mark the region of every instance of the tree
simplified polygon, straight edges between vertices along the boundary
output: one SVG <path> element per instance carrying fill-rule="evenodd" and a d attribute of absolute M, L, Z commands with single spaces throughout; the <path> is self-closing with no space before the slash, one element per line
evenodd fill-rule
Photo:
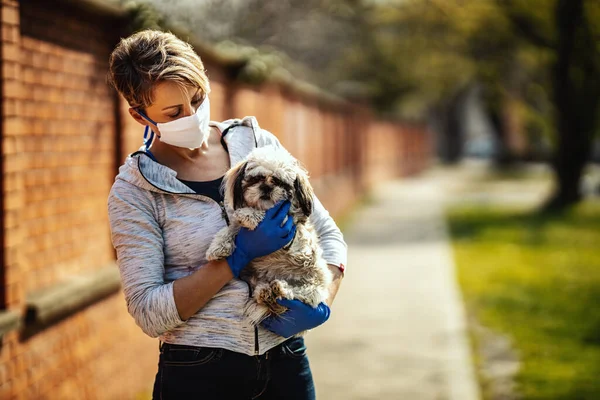
<path fill-rule="evenodd" d="M 556 121 L 558 136 L 558 144 L 555 158 L 553 163 L 558 183 L 557 191 L 547 204 L 548 209 L 562 208 L 581 200 L 580 183 L 583 168 L 589 159 L 593 136 L 597 129 L 600 94 L 600 60 L 598 56 L 598 37 L 593 35 L 589 13 L 584 13 L 584 0 L 558 0 L 556 7 L 557 39 L 557 55 L 554 67 L 554 101 L 556 105 Z"/>
<path fill-rule="evenodd" d="M 584 166 L 589 161 L 593 138 L 598 130 L 598 115 L 600 100 L 600 50 L 598 46 L 600 36 L 597 27 L 600 20 L 600 6 L 596 0 L 548 0 L 543 3 L 554 11 L 547 20 L 539 18 L 539 9 L 523 7 L 523 4 L 512 0 L 497 0 L 510 18 L 516 30 L 533 45 L 551 51 L 554 60 L 551 64 L 551 96 L 554 107 L 555 130 L 557 135 L 555 153 L 552 164 L 556 175 L 557 189 L 544 208 L 550 210 L 562 209 L 576 203 L 581 199 L 580 182 Z"/>
<path fill-rule="evenodd" d="M 416 103 L 423 108 L 434 107 L 451 113 L 462 89 L 472 81 L 483 83 L 488 112 L 497 129 L 501 144 L 506 133 L 502 113 L 507 102 L 517 100 L 523 112 L 527 125 L 551 135 L 555 144 L 552 165 L 556 174 L 557 189 L 546 205 L 546 209 L 561 209 L 577 202 L 581 197 L 579 190 L 582 171 L 589 159 L 593 136 L 598 133 L 598 114 L 600 102 L 600 2 L 592 0 L 427 0 L 406 0 L 400 3 L 382 2 L 370 16 L 367 50 L 352 49 L 355 53 L 376 54 L 353 66 L 351 78 L 356 78 L 356 71 L 374 71 L 364 75 L 376 87 L 374 104 L 406 110 Z M 388 82 L 395 79 L 403 83 L 404 93 Z M 442 119 L 449 122 L 450 130 L 457 125 L 455 119 L 447 115 Z M 376 72 L 384 70 L 386 78 L 381 79 Z"/>

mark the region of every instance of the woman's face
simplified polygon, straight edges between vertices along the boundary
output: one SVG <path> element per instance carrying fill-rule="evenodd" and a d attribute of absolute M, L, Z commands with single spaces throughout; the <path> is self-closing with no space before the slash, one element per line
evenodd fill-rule
<path fill-rule="evenodd" d="M 186 86 L 185 90 L 181 90 L 181 87 L 174 83 L 169 81 L 164 81 L 156 84 L 154 90 L 154 103 L 144 110 L 146 115 L 152 120 L 157 123 L 165 123 L 194 114 L 204 99 L 205 95 L 200 87 Z M 143 125 L 149 125 L 154 131 L 160 135 L 158 128 L 145 119 L 134 109 L 130 107 L 129 111 L 131 116 L 137 121 Z"/>

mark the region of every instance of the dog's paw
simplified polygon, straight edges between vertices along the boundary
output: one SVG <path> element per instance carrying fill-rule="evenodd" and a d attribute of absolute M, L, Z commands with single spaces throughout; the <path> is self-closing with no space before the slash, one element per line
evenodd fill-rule
<path fill-rule="evenodd" d="M 211 244 L 207 252 L 206 257 L 207 261 L 212 261 L 225 259 L 233 253 L 233 247 L 232 243 L 228 242 L 219 243 L 214 245 Z"/>
<path fill-rule="evenodd" d="M 233 253 L 235 247 L 234 242 L 234 237 L 229 230 L 228 227 L 225 227 L 217 234 L 211 243 L 207 251 L 206 255 L 206 259 L 209 261 L 221 260 L 229 256 Z"/>
<path fill-rule="evenodd" d="M 233 218 L 242 226 L 250 230 L 254 230 L 258 224 L 262 221 L 265 215 L 264 211 L 253 209 L 254 208 L 244 207 L 246 208 L 241 208 L 234 211 Z"/>
<path fill-rule="evenodd" d="M 277 299 L 285 298 L 290 299 L 294 299 L 293 293 L 286 281 L 280 280 L 275 280 L 270 282 L 270 287 L 274 297 Z"/>
<path fill-rule="evenodd" d="M 284 298 L 290 300 L 294 299 L 294 295 L 287 282 L 280 280 L 274 280 L 269 284 L 270 288 L 271 294 L 274 300 L 271 304 L 270 309 L 272 314 L 276 315 L 280 315 L 287 311 L 287 307 L 281 305 L 275 300 Z"/>
<path fill-rule="evenodd" d="M 269 284 L 263 282 L 255 287 L 253 296 L 255 300 L 258 304 L 261 304 L 269 306 L 275 302 L 275 297 L 273 296 L 273 292 Z"/>
<path fill-rule="evenodd" d="M 323 287 L 312 284 L 306 284 L 308 285 L 290 287 L 288 298 L 292 298 L 301 301 L 306 304 L 314 308 L 318 306 L 321 302 L 326 301 L 329 296 L 329 292 L 327 287 Z"/>
<path fill-rule="evenodd" d="M 253 295 L 246 304 L 244 310 L 244 314 L 247 320 L 253 325 L 258 325 L 271 314 L 270 309 L 273 302 L 275 301 L 272 295 L 272 291 L 267 283 L 261 282 L 254 289 Z"/>

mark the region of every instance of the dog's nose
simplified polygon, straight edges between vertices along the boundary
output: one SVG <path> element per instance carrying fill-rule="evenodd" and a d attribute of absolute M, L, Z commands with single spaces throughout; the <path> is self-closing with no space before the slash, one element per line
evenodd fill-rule
<path fill-rule="evenodd" d="M 271 192 L 273 188 L 272 187 L 264 183 L 260 185 L 260 190 L 265 193 L 269 193 Z"/>

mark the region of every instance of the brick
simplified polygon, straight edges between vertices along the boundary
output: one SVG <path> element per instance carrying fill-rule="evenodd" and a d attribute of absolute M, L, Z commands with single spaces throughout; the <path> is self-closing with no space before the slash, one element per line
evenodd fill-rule
<path fill-rule="evenodd" d="M 21 99 L 18 99 L 14 104 L 14 111 L 16 116 L 22 116 L 23 107 L 23 103 Z M 7 101 L 10 101 L 8 98 Z M 10 115 L 5 115 L 8 116 L 12 116 Z"/>
<path fill-rule="evenodd" d="M 17 112 L 16 108 L 17 100 L 15 99 L 6 99 L 3 104 L 4 108 L 3 110 L 6 117 L 12 117 L 17 116 Z"/>
<path fill-rule="evenodd" d="M 4 177 L 4 190 L 5 194 L 9 192 L 15 192 L 20 190 L 21 189 L 20 185 L 22 181 L 20 175 L 14 174 L 6 174 Z"/>
<path fill-rule="evenodd" d="M 17 228 L 19 224 L 19 219 L 18 212 L 14 211 L 10 212 L 5 213 L 5 219 L 4 223 L 7 230 Z M 8 264 L 12 264 L 13 263 L 9 260 L 9 256 L 7 251 L 6 258 L 7 265 Z"/>
<path fill-rule="evenodd" d="M 9 79 L 11 80 L 5 80 L 3 86 L 3 97 L 8 98 L 13 98 L 18 99 L 22 97 L 22 88 L 21 83 L 15 80 Z"/>
<path fill-rule="evenodd" d="M 32 134 L 37 135 L 42 135 L 46 132 L 46 128 L 42 120 L 36 119 L 33 123 L 33 129 Z"/>
<path fill-rule="evenodd" d="M 4 79 L 15 80 L 21 79 L 20 78 L 20 71 L 21 69 L 18 63 L 14 62 L 7 61 L 5 60 L 2 66 L 2 72 Z"/>
<path fill-rule="evenodd" d="M 39 46 L 36 46 L 37 42 L 36 40 L 28 36 L 24 35 L 21 39 L 21 45 L 24 52 L 28 52 L 35 51 L 37 48 L 39 52 Z"/>
<path fill-rule="evenodd" d="M 47 58 L 48 56 L 44 54 L 39 52 L 33 51 L 31 54 L 31 64 L 30 64 L 32 67 L 41 69 L 46 67 L 47 62 Z"/>
<path fill-rule="evenodd" d="M 35 47 L 34 47 L 37 52 L 43 53 L 48 55 L 52 55 L 53 54 L 52 49 L 57 46 L 55 45 L 43 40 L 33 39 L 33 40 Z"/>
<path fill-rule="evenodd" d="M 59 72 L 62 71 L 63 67 L 63 58 L 53 55 L 49 57 L 49 59 L 48 66 L 50 70 Z"/>
<path fill-rule="evenodd" d="M 23 117 L 25 117 L 29 119 L 35 119 L 36 117 L 36 110 L 37 102 L 25 102 L 23 109 Z"/>
<path fill-rule="evenodd" d="M 21 43 L 21 64 L 25 67 L 31 67 L 33 64 L 33 52 L 28 50 L 24 48 L 22 43 L 24 38 L 22 38 Z"/>
<path fill-rule="evenodd" d="M 9 192 L 4 194 L 4 198 L 5 210 L 10 211 L 19 209 L 23 206 L 24 202 L 24 198 L 23 193 L 19 191 Z M 7 247 L 9 247 L 8 242 L 7 243 Z"/>
<path fill-rule="evenodd" d="M 51 88 L 48 93 L 47 97 L 47 101 L 54 103 L 60 103 L 64 108 L 65 100 L 63 93 L 62 95 L 62 90 L 57 88 Z"/>
<path fill-rule="evenodd" d="M 23 156 L 20 154 L 13 155 L 8 155 L 4 157 L 4 173 L 7 174 L 18 172 L 21 173 L 23 165 Z"/>
<path fill-rule="evenodd" d="M 13 389 L 13 385 L 12 380 L 8 379 L 0 384 L 0 398 L 5 399 L 12 399 Z"/>
<path fill-rule="evenodd" d="M 21 75 L 22 81 L 25 85 L 29 85 L 39 83 L 36 79 L 37 75 L 36 71 L 32 68 L 31 68 L 26 67 L 21 69 Z"/>
<path fill-rule="evenodd" d="M 21 134 L 22 132 L 22 125 L 20 119 L 16 117 L 8 117 L 8 115 L 5 119 L 4 124 L 4 129 L 5 135 L 10 136 L 17 136 Z"/>
<path fill-rule="evenodd" d="M 2 41 L 6 43 L 13 43 L 18 44 L 20 41 L 20 36 L 19 27 L 15 25 L 9 25 L 3 24 L 2 27 Z"/>
<path fill-rule="evenodd" d="M 22 290 L 21 283 L 16 283 L 11 285 L 6 285 L 6 291 L 7 299 L 10 300 L 17 301 L 22 299 Z M 17 367 L 13 362 L 9 366 L 9 376 L 13 377 L 17 377 L 16 371 Z"/>
<path fill-rule="evenodd" d="M 18 7 L 9 5 L 5 5 L 4 7 L 3 5 L 1 12 L 2 18 L 2 22 L 5 24 L 18 25 L 20 21 L 19 18 L 19 12 Z"/>

